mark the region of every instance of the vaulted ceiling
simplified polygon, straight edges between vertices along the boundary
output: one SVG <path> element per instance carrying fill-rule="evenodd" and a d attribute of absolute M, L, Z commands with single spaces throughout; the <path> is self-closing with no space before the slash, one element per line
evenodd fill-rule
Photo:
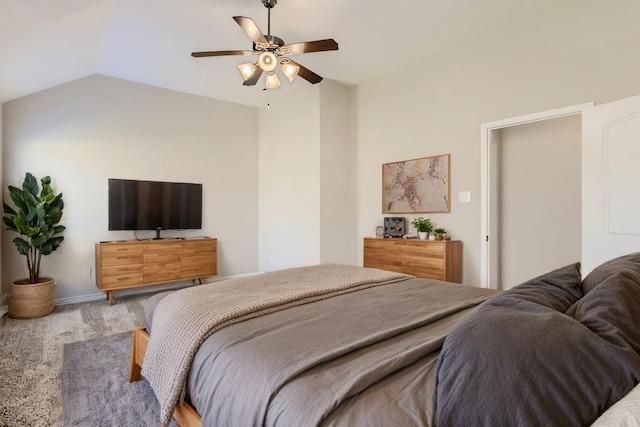
<path fill-rule="evenodd" d="M 231 17 L 238 15 L 251 17 L 266 35 L 267 31 L 267 10 L 260 0 L 0 0 L 0 103 L 96 73 L 252 106 L 265 105 L 264 80 L 252 87 L 245 87 L 236 65 L 248 61 L 242 56 L 191 58 L 190 52 L 216 50 L 251 50 L 251 41 Z M 339 51 L 298 54 L 292 58 L 321 76 L 351 85 L 356 85 L 423 57 L 492 26 L 527 15 L 558 0 L 409 0 L 393 1 L 371 0 L 279 0 L 271 15 L 271 34 L 282 38 L 287 43 L 333 38 L 339 43 Z M 275 97 L 309 82 L 298 78 L 292 84 L 284 79 L 281 87 L 270 95 Z"/>

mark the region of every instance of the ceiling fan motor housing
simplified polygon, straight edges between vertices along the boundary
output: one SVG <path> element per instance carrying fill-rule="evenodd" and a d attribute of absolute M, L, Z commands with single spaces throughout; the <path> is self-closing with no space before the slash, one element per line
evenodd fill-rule
<path fill-rule="evenodd" d="M 269 43 L 273 45 L 277 45 L 279 47 L 285 45 L 284 40 L 276 36 L 270 35 L 265 35 L 265 37 Z"/>

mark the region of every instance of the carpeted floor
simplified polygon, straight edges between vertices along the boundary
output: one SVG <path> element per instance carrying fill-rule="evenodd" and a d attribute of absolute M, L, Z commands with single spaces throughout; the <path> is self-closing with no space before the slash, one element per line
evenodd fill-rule
<path fill-rule="evenodd" d="M 130 331 L 136 327 L 144 326 L 144 305 L 151 294 L 145 294 L 118 298 L 112 307 L 105 301 L 90 302 L 57 307 L 52 314 L 39 319 L 23 320 L 9 318 L 5 315 L 0 318 L 0 426 L 64 426 L 61 390 L 61 375 L 64 344 L 84 341 Z"/>
<path fill-rule="evenodd" d="M 64 345 L 62 373 L 62 396 L 64 420 L 64 426 L 145 427 L 157 427 L 160 423 L 159 404 L 149 384 L 144 378 L 130 384 L 128 378 L 132 335 L 130 331 L 105 337 L 71 343 Z M 176 423 L 171 425 L 177 427 Z"/>

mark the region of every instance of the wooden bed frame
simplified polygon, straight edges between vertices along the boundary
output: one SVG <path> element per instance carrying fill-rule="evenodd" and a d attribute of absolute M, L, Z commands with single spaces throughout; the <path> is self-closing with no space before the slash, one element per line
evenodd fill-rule
<path fill-rule="evenodd" d="M 133 332 L 132 347 L 129 378 L 129 383 L 140 380 L 141 376 L 142 363 L 143 363 L 150 337 L 145 328 L 136 328 Z M 173 417 L 181 427 L 202 427 L 202 422 L 201 417 L 190 403 L 185 401 L 182 405 L 178 405 L 174 410 Z"/>

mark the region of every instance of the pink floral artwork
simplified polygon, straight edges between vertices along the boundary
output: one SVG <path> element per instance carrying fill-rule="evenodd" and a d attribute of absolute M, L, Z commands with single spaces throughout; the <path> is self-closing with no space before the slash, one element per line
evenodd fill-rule
<path fill-rule="evenodd" d="M 421 213 L 450 212 L 450 187 L 449 182 L 450 154 L 441 155 L 385 164 L 382 165 L 383 191 L 383 204 L 382 209 L 383 213 Z"/>

